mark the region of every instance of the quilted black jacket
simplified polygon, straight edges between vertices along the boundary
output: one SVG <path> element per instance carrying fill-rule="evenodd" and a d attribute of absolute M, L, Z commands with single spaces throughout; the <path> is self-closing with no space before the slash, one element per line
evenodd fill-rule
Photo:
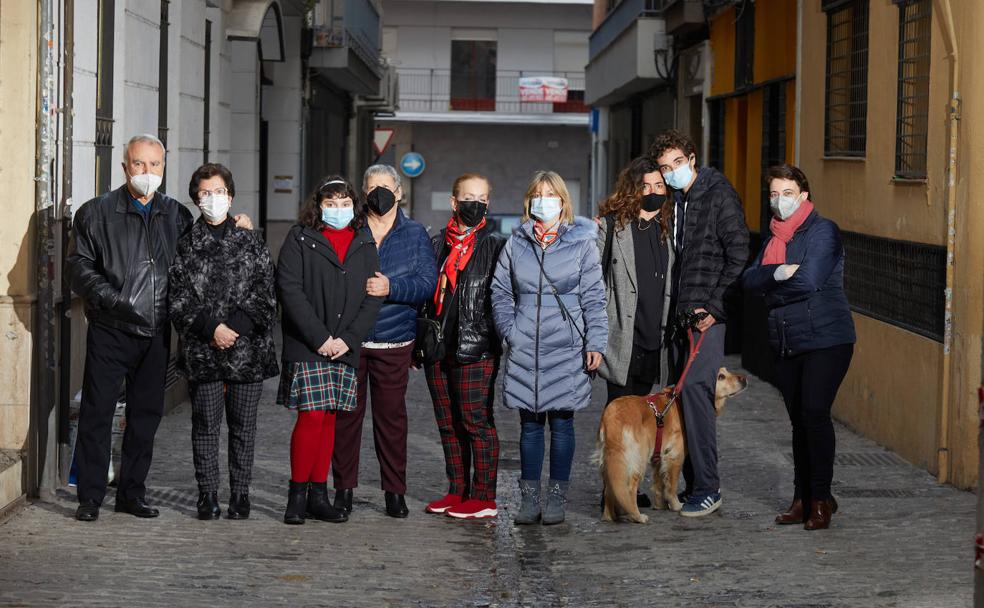
<path fill-rule="evenodd" d="M 719 323 L 727 320 L 725 303 L 739 287 L 739 280 L 749 256 L 749 234 L 738 194 L 724 175 L 712 168 L 701 168 L 694 184 L 690 189 L 684 229 L 683 250 L 679 257 L 677 273 L 679 284 L 676 309 L 677 313 L 703 308 L 710 312 Z M 676 196 L 678 200 L 684 195 L 677 191 Z"/>
<path fill-rule="evenodd" d="M 212 236 L 203 220 L 199 219 L 188 234 L 179 240 L 175 259 L 170 270 L 170 295 L 169 308 L 172 321 L 181 338 L 178 368 L 189 380 L 200 382 L 223 380 L 233 382 L 256 382 L 277 375 L 278 369 L 272 332 L 276 321 L 277 305 L 274 286 L 274 269 L 270 253 L 257 233 L 236 227 L 231 219 L 227 221 L 224 237 L 218 239 Z M 196 320 L 201 316 L 225 323 L 238 309 L 248 317 L 252 327 L 247 335 L 240 334 L 232 348 L 221 350 L 210 347 L 211 337 L 194 330 Z"/>

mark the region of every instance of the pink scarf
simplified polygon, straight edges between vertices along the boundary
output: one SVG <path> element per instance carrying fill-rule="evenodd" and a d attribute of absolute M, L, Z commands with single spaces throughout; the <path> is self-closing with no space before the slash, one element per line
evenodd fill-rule
<path fill-rule="evenodd" d="M 770 229 L 772 236 L 765 250 L 762 261 L 762 265 L 785 264 L 787 245 L 792 239 L 795 233 L 814 210 L 814 206 L 811 201 L 805 200 L 799 207 L 796 212 L 786 220 L 781 220 L 775 215 L 770 222 Z"/>

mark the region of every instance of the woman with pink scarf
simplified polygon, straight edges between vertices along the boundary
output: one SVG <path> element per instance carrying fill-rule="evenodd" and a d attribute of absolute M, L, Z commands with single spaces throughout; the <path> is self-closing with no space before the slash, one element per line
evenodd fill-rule
<path fill-rule="evenodd" d="M 751 295 L 764 298 L 768 313 L 769 341 L 776 354 L 776 383 L 782 393 L 792 426 L 794 465 L 794 497 L 789 509 L 776 517 L 776 524 L 802 524 L 807 531 L 828 528 L 832 514 L 837 511 L 837 503 L 831 493 L 835 447 L 835 436 L 830 414 L 833 401 L 849 367 L 856 338 L 850 308 L 843 288 L 844 254 L 838 226 L 832 221 L 820 216 L 811 200 L 808 180 L 799 168 L 784 164 L 770 168 L 768 176 L 771 209 L 770 235 L 756 261 L 742 274 L 743 286 Z"/>

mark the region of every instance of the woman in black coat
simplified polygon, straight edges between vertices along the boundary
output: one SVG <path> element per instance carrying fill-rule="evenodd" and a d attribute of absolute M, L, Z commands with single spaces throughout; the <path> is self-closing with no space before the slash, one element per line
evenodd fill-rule
<path fill-rule="evenodd" d="M 217 496 L 219 481 L 219 437 L 224 409 L 229 432 L 231 496 L 228 511 L 229 519 L 246 519 L 251 509 L 248 496 L 253 461 L 257 410 L 264 379 L 278 374 L 272 331 L 276 315 L 272 260 L 268 250 L 257 233 L 237 227 L 228 212 L 236 191 L 231 172 L 221 164 L 206 164 L 197 169 L 190 180 L 189 193 L 202 213 L 189 232 L 179 240 L 169 276 L 169 313 L 182 341 L 178 370 L 188 378 L 192 405 L 192 437 L 195 471 L 200 493 L 197 505 L 199 520 L 219 519 L 221 512 Z"/>
<path fill-rule="evenodd" d="M 277 287 L 283 309 L 283 368 L 278 403 L 297 410 L 298 414 L 291 440 L 291 479 L 284 521 L 289 524 L 304 524 L 306 513 L 322 521 L 343 522 L 348 519 L 345 513 L 334 508 L 327 498 L 327 477 L 332 459 L 337 411 L 353 411 L 356 406 L 357 376 L 361 344 L 372 328 L 383 299 L 366 293 L 366 283 L 380 268 L 375 241 L 366 227 L 366 212 L 351 184 L 336 175 L 324 180 L 302 207 L 299 223 L 290 230 L 280 251 L 277 272 Z"/>
<path fill-rule="evenodd" d="M 806 177 L 798 167 L 779 165 L 769 170 L 770 202 L 774 216 L 770 224 L 770 235 L 756 261 L 743 273 L 743 285 L 753 296 L 763 297 L 767 308 L 770 343 L 777 355 L 776 384 L 782 393 L 793 429 L 794 497 L 790 508 L 776 517 L 777 524 L 803 524 L 807 530 L 826 529 L 838 505 L 831 493 L 835 447 L 835 435 L 830 413 L 834 399 L 850 365 L 855 337 L 853 320 L 843 286 L 844 254 L 839 228 L 831 220 L 821 217 L 810 200 L 810 188 Z"/>

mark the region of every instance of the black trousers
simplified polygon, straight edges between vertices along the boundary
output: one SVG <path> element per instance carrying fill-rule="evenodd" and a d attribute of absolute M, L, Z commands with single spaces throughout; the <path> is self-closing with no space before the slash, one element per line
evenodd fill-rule
<path fill-rule="evenodd" d="M 615 399 L 624 396 L 643 396 L 651 393 L 655 384 L 660 381 L 660 350 L 646 350 L 633 343 L 626 384 L 623 386 L 607 381 L 607 394 L 609 403 Z"/>
<path fill-rule="evenodd" d="M 779 358 L 776 365 L 776 384 L 782 393 L 792 426 L 794 466 L 794 498 L 798 498 L 809 504 L 809 500 L 825 500 L 831 498 L 831 487 L 835 450 L 835 435 L 830 413 L 834 399 L 847 372 L 853 355 L 853 344 L 845 344 L 805 353 L 787 358 Z"/>
<path fill-rule="evenodd" d="M 123 439 L 121 468 L 116 498 L 134 499 L 145 496 L 145 481 L 152 461 L 154 437 L 163 413 L 165 376 L 169 358 L 170 334 L 168 329 L 153 337 L 140 337 L 93 322 L 88 328 L 87 346 L 76 451 L 76 461 L 78 473 L 78 498 L 80 502 L 92 501 L 101 504 L 106 492 L 111 442 L 111 427 L 116 405 L 125 379 L 126 425 Z"/>

